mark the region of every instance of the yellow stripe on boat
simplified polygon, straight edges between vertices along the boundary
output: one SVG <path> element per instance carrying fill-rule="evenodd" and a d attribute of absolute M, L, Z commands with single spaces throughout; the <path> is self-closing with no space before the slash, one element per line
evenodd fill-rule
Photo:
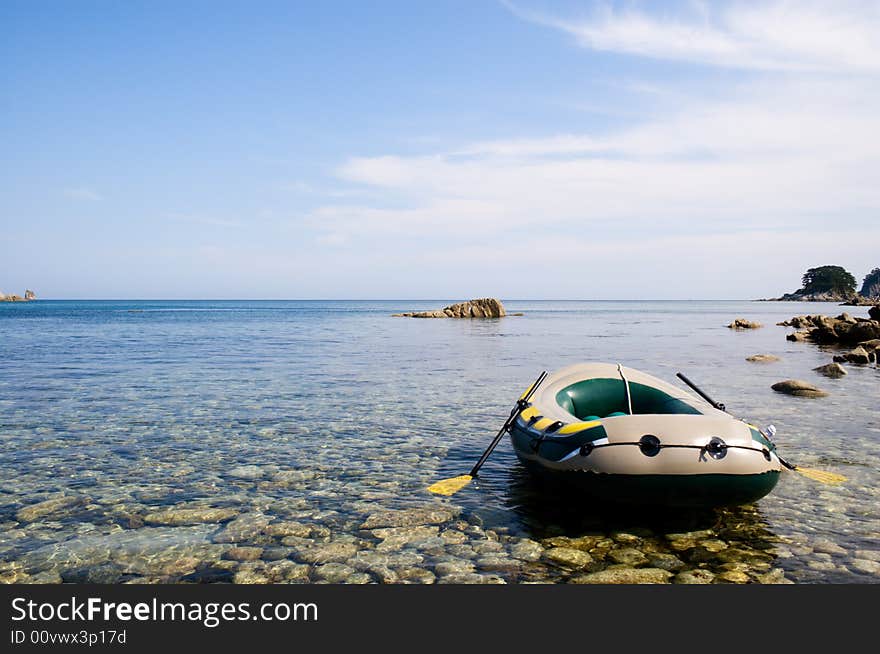
<path fill-rule="evenodd" d="M 537 408 L 533 407 L 530 407 L 523 410 L 520 414 L 520 416 L 523 420 L 528 421 L 533 417 L 539 415 Z"/>
<path fill-rule="evenodd" d="M 522 394 L 519 399 L 521 400 L 525 399 L 528 394 L 530 393 L 533 388 L 535 384 L 534 383 L 528 387 Z"/>
<path fill-rule="evenodd" d="M 596 427 L 602 425 L 601 421 L 589 421 L 585 422 L 576 422 L 567 424 L 560 428 L 556 433 L 561 434 L 571 434 Z"/>
<path fill-rule="evenodd" d="M 541 430 L 545 429 L 556 422 L 556 421 L 550 418 L 542 418 L 535 422 L 532 426 L 534 429 Z"/>

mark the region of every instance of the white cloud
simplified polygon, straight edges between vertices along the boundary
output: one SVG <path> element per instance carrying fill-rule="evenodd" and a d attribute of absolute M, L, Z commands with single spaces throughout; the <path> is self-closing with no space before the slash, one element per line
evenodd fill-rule
<path fill-rule="evenodd" d="M 766 289 L 767 280 L 784 278 L 796 285 L 805 266 L 832 263 L 851 266 L 854 273 L 872 268 L 880 210 L 880 90 L 874 72 L 880 72 L 874 44 L 864 40 L 877 29 L 876 8 L 862 7 L 862 20 L 855 20 L 857 6 L 776 4 L 732 5 L 696 18 L 655 18 L 644 14 L 607 12 L 589 23 L 590 46 L 664 57 L 772 70 L 771 74 L 741 76 L 738 84 L 711 98 L 677 95 L 674 109 L 618 130 L 481 140 L 417 155 L 352 156 L 336 171 L 344 182 L 376 193 L 348 203 L 326 203 L 306 218 L 318 241 L 350 252 L 345 269 L 358 270 L 361 283 L 389 270 L 419 270 L 419 277 L 465 288 L 471 280 L 493 283 L 510 296 L 546 297 L 548 278 L 560 280 L 549 295 L 557 297 L 680 297 L 745 296 L 779 293 L 795 288 Z M 581 279 L 603 279 L 596 293 L 578 290 Z M 683 270 L 698 271 L 685 289 L 675 289 Z M 621 84 L 644 85 L 641 80 L 621 80 Z M 608 269 L 621 272 L 609 280 Z"/>
<path fill-rule="evenodd" d="M 73 188 L 68 188 L 63 191 L 64 195 L 69 198 L 74 200 L 95 202 L 104 200 L 104 197 L 99 193 L 90 188 L 84 187 L 77 187 Z"/>
<path fill-rule="evenodd" d="M 693 102 L 676 113 L 611 134 L 566 135 L 474 143 L 455 150 L 422 156 L 353 157 L 341 166 L 338 173 L 345 181 L 380 188 L 400 206 L 373 204 L 326 205 L 311 214 L 311 224 L 320 230 L 365 236 L 465 238 L 488 235 L 500 229 L 563 229 L 576 232 L 616 229 L 613 220 L 660 232 L 725 231 L 759 225 L 780 229 L 834 219 L 870 226 L 866 212 L 880 208 L 880 152 L 873 137 L 880 132 L 880 91 L 852 81 L 815 81 L 745 84 L 726 102 Z"/>
<path fill-rule="evenodd" d="M 709 65 L 737 68 L 792 71 L 820 71 L 832 73 L 880 72 L 880 7 L 876 2 L 840 1 L 804 1 L 727 2 L 714 9 L 701 5 L 688 15 L 660 16 L 630 8 L 615 10 L 607 5 L 599 8 L 586 18 L 565 18 L 535 11 L 518 4 L 506 3 L 510 10 L 521 18 L 560 30 L 573 36 L 580 45 L 592 49 L 663 59 L 696 62 Z"/>

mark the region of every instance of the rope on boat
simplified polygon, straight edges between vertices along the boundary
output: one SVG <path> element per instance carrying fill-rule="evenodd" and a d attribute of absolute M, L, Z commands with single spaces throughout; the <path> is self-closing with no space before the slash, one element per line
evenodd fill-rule
<path fill-rule="evenodd" d="M 620 375 L 624 383 L 625 387 L 625 393 L 628 410 L 628 415 L 633 415 L 631 395 L 630 388 L 628 380 L 623 371 L 623 369 L 620 363 L 617 363 L 617 368 Z"/>
<path fill-rule="evenodd" d="M 654 456 L 661 449 L 672 448 L 695 449 L 700 450 L 700 459 L 705 460 L 705 454 L 708 453 L 714 457 L 718 454 L 728 449 L 740 449 L 749 450 L 761 453 L 766 460 L 770 461 L 770 451 L 766 448 L 758 448 L 742 445 L 716 444 L 712 442 L 704 446 L 683 444 L 663 444 L 658 442 L 650 445 L 652 449 L 656 448 L 655 453 L 648 456 Z M 606 443 L 595 445 L 591 443 L 585 443 L 580 448 L 580 452 L 581 456 L 587 456 L 595 449 L 625 445 L 638 446 L 644 453 L 645 445 L 643 441 L 630 442 Z"/>

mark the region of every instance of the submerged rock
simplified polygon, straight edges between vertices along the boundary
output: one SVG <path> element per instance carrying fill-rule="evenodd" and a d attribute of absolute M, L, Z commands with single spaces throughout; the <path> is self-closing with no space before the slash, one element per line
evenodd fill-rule
<path fill-rule="evenodd" d="M 235 561 L 251 561 L 261 559 L 264 549 L 260 547 L 232 547 L 225 552 L 224 555 L 227 559 Z"/>
<path fill-rule="evenodd" d="M 226 524 L 224 529 L 218 532 L 213 538 L 214 542 L 219 543 L 231 543 L 240 542 L 253 539 L 263 533 L 271 519 L 262 513 L 254 512 L 241 515 Z"/>
<path fill-rule="evenodd" d="M 771 388 L 776 391 L 782 393 L 802 397 L 814 398 L 825 397 L 828 393 L 806 382 L 799 380 L 785 380 L 772 385 Z"/>
<path fill-rule="evenodd" d="M 675 555 L 663 553 L 652 554 L 649 560 L 649 564 L 651 567 L 663 569 L 671 572 L 675 572 L 685 567 L 685 563 Z"/>
<path fill-rule="evenodd" d="M 341 542 L 336 542 L 317 544 L 310 546 L 295 548 L 294 556 L 301 561 L 314 564 L 334 562 L 346 562 L 356 554 L 358 550 L 357 544 L 339 541 Z"/>
<path fill-rule="evenodd" d="M 646 563 L 648 559 L 644 553 L 638 549 L 634 548 L 621 548 L 609 552 L 608 557 L 616 563 L 635 567 Z"/>
<path fill-rule="evenodd" d="M 83 498 L 76 496 L 64 496 L 43 501 L 20 509 L 16 514 L 16 519 L 21 522 L 32 522 L 48 516 L 60 514 L 85 503 Z"/>
<path fill-rule="evenodd" d="M 201 561 L 218 561 L 227 547 L 211 544 L 209 535 L 215 528 L 212 524 L 180 527 L 148 527 L 132 530 L 122 530 L 107 534 L 86 535 L 59 543 L 50 543 L 26 554 L 22 559 L 22 566 L 29 571 L 55 569 L 74 571 L 84 567 L 93 567 L 107 563 L 117 564 L 123 573 L 146 575 L 179 575 L 193 572 Z"/>
<path fill-rule="evenodd" d="M 780 358 L 774 355 L 770 354 L 756 354 L 746 358 L 746 361 L 750 362 L 759 363 L 768 363 L 780 361 Z"/>
<path fill-rule="evenodd" d="M 723 572 L 716 576 L 715 581 L 717 583 L 734 583 L 739 584 L 748 583 L 752 580 L 746 573 L 738 570 L 729 570 Z"/>
<path fill-rule="evenodd" d="M 524 539 L 511 546 L 510 553 L 513 558 L 523 561 L 536 561 L 540 559 L 544 549 L 539 543 L 528 539 Z"/>
<path fill-rule="evenodd" d="M 238 511 L 228 508 L 200 507 L 202 508 L 171 508 L 149 513 L 143 517 L 145 523 L 153 525 L 165 525 L 174 526 L 224 522 L 236 516 Z"/>
<path fill-rule="evenodd" d="M 669 571 L 658 568 L 610 568 L 605 570 L 584 575 L 573 578 L 570 583 L 579 584 L 666 584 L 673 575 Z"/>
<path fill-rule="evenodd" d="M 263 470 L 258 466 L 250 464 L 252 465 L 245 465 L 236 467 L 229 470 L 226 474 L 230 477 L 247 480 L 253 480 L 262 478 L 264 474 Z"/>
<path fill-rule="evenodd" d="M 715 574 L 708 570 L 700 568 L 696 569 L 686 570 L 678 573 L 673 580 L 673 583 L 680 584 L 709 584 L 713 582 L 715 578 Z"/>
<path fill-rule="evenodd" d="M 390 527 L 404 527 L 444 523 L 453 519 L 456 515 L 455 511 L 441 507 L 432 507 L 421 509 L 387 510 L 370 514 L 361 526 L 362 529 L 372 529 Z"/>
<path fill-rule="evenodd" d="M 372 531 L 372 534 L 383 541 L 377 546 L 377 550 L 398 550 L 403 548 L 406 544 L 418 543 L 437 536 L 439 530 L 439 526 L 425 525 L 419 525 L 408 527 L 400 527 L 378 528 Z"/>
<path fill-rule="evenodd" d="M 590 554 L 584 551 L 568 547 L 554 547 L 544 552 L 544 557 L 556 563 L 571 567 L 584 567 L 593 562 L 593 559 Z"/>

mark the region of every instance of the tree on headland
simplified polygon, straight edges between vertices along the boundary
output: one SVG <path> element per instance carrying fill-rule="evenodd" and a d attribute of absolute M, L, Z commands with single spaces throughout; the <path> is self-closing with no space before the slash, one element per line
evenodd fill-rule
<path fill-rule="evenodd" d="M 853 275 L 840 266 L 822 266 L 815 268 L 811 268 L 803 275 L 802 282 L 803 287 L 800 293 L 807 295 L 826 293 L 831 293 L 846 297 L 855 295 L 856 281 Z"/>
<path fill-rule="evenodd" d="M 880 268 L 874 268 L 864 279 L 860 293 L 863 297 L 870 298 L 880 298 Z"/>

